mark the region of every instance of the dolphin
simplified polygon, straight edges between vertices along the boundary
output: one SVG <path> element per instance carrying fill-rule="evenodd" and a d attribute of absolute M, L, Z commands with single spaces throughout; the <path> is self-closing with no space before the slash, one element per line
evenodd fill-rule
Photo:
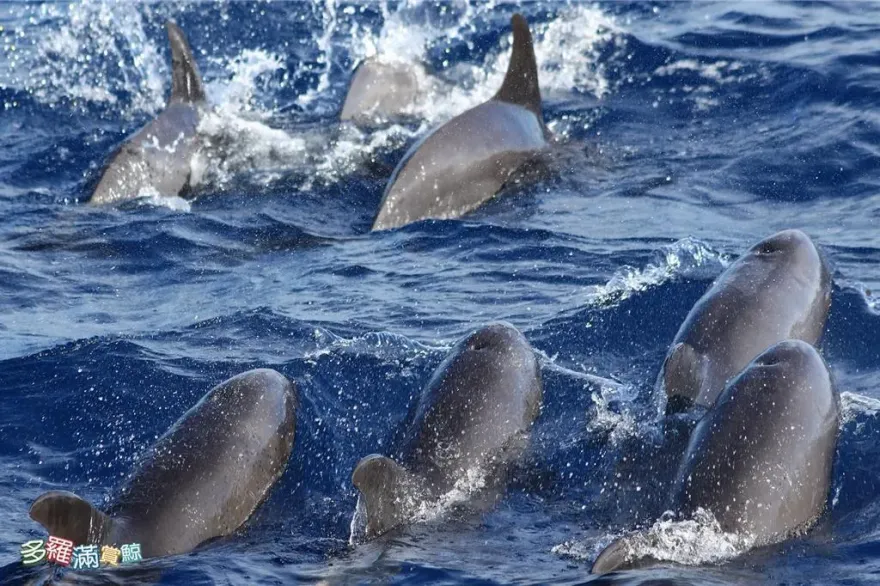
<path fill-rule="evenodd" d="M 201 113 L 206 101 L 204 88 L 193 53 L 182 30 L 170 20 L 166 24 L 172 54 L 172 84 L 171 95 L 164 110 L 152 121 L 130 138 L 113 154 L 89 200 L 93 204 L 112 204 L 150 193 L 165 196 L 185 195 L 191 186 L 191 164 L 199 146 L 197 134 Z"/>
<path fill-rule="evenodd" d="M 751 544 L 764 546 L 807 531 L 824 511 L 830 488 L 833 460 L 838 438 L 840 415 L 839 401 L 826 364 L 812 345 L 800 340 L 786 340 L 772 346 L 757 357 L 723 391 L 712 408 L 700 421 L 694 431 L 678 474 L 675 502 L 677 510 L 686 517 L 691 517 L 700 509 L 711 512 L 723 532 L 745 536 Z M 637 534 L 616 540 L 600 554 L 592 568 L 593 574 L 659 563 L 650 554 L 633 545 L 639 541 Z"/>
<path fill-rule="evenodd" d="M 421 66 L 413 63 L 397 62 L 385 62 L 372 58 L 361 62 L 356 69 L 348 90 L 340 115 L 341 121 L 350 120 L 357 124 L 364 124 L 379 119 L 389 119 L 398 117 L 406 113 L 424 92 L 427 84 L 427 75 Z"/>
<path fill-rule="evenodd" d="M 534 161 L 547 146 L 548 133 L 543 118 L 537 68 L 531 35 L 525 18 L 516 13 L 512 18 L 513 42 L 510 63 L 502 86 L 492 99 L 463 113 L 436 129 L 412 146 L 394 170 L 385 190 L 372 230 L 390 229 L 428 218 L 446 219 L 458 217 L 476 208 L 494 196 L 527 163 Z"/>
<path fill-rule="evenodd" d="M 229 379 L 211 390 L 161 437 L 119 491 L 104 513 L 70 492 L 51 491 L 37 498 L 30 510 L 30 516 L 45 527 L 50 534 L 72 540 L 75 545 L 140 543 L 143 558 L 184 553 L 213 538 L 229 535 L 241 526 L 265 498 L 286 467 L 294 443 L 297 391 L 293 384 L 274 370 L 262 369 L 249 371 Z"/>
<path fill-rule="evenodd" d="M 436 370 L 422 394 L 404 433 L 398 454 L 399 462 L 381 455 L 367 456 L 358 463 L 352 475 L 352 482 L 360 492 L 359 508 L 366 512 L 364 538 L 371 539 L 411 520 L 419 503 L 447 494 L 461 481 L 476 473 L 488 474 L 496 471 L 518 456 L 524 448 L 527 433 L 540 411 L 543 390 L 540 369 L 533 350 L 521 333 L 508 324 L 493 324 L 478 330 L 460 341 Z"/>
<path fill-rule="evenodd" d="M 785 339 L 793 338 L 816 344 L 822 334 L 830 306 L 832 279 L 826 262 L 809 237 L 799 230 L 785 230 L 758 242 L 720 275 L 709 290 L 696 303 L 681 326 L 665 359 L 657 384 L 668 395 L 667 414 L 687 410 L 694 404 L 709 408 L 729 381 L 766 348 Z"/>

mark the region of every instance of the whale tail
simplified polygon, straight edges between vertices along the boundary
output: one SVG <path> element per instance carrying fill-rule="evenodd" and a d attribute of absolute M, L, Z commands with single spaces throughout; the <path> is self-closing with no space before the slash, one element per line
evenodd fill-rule
<path fill-rule="evenodd" d="M 524 107 L 535 113 L 539 120 L 543 120 L 541 95 L 538 80 L 538 73 L 532 38 L 526 19 L 520 14 L 514 14 L 511 20 L 513 35 L 512 51 L 508 69 L 501 87 L 493 99 L 511 103 Z"/>
<path fill-rule="evenodd" d="M 661 380 L 667 396 L 666 416 L 690 410 L 700 393 L 701 387 L 703 364 L 703 359 L 690 344 L 680 343 L 673 347 L 663 364 L 661 375 Z"/>
<path fill-rule="evenodd" d="M 166 27 L 171 48 L 172 60 L 172 90 L 169 102 L 197 103 L 205 101 L 205 91 L 192 50 L 183 31 L 172 21 L 166 21 Z"/>
<path fill-rule="evenodd" d="M 426 492 L 420 479 L 406 470 L 391 458 L 379 455 L 370 455 L 359 461 L 352 475 L 352 482 L 360 492 L 366 512 L 365 538 L 370 539 L 379 536 L 404 523 L 411 516 L 414 506 Z"/>
<path fill-rule="evenodd" d="M 111 524 L 110 518 L 83 499 L 73 493 L 61 491 L 50 491 L 37 498 L 32 505 L 29 512 L 30 517 L 45 527 L 50 535 L 59 537 L 73 541 L 75 545 L 101 543 Z"/>

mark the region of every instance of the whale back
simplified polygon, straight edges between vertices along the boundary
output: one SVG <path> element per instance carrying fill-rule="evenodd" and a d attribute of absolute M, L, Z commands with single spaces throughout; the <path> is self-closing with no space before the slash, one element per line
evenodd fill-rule
<path fill-rule="evenodd" d="M 504 471 L 504 465 L 521 454 L 529 431 L 540 410 L 543 391 L 539 366 L 533 350 L 520 332 L 507 324 L 493 324 L 477 331 L 460 341 L 436 370 L 394 444 L 398 445 L 397 461 L 378 455 L 369 456 L 360 461 L 352 476 L 353 483 L 359 489 L 365 510 L 366 537 L 371 538 L 410 520 L 421 502 L 439 497 L 472 478 L 494 480 L 497 472 Z"/>
<path fill-rule="evenodd" d="M 212 389 L 159 439 L 119 491 L 105 514 L 71 493 L 50 492 L 37 499 L 31 509 L 31 516 L 55 535 L 68 538 L 77 543 L 139 543 L 144 558 L 184 553 L 213 538 L 229 535 L 241 526 L 264 499 L 285 468 L 292 449 L 295 431 L 296 388 L 284 377 L 273 370 L 259 369 L 240 374 Z"/>
<path fill-rule="evenodd" d="M 668 413 L 689 409 L 693 405 L 710 408 L 726 385 L 767 348 L 786 339 L 797 339 L 816 345 L 824 329 L 831 302 L 831 275 L 825 259 L 809 237 L 799 230 L 785 230 L 759 241 L 725 270 L 693 307 L 679 329 L 657 382 L 669 399 Z"/>

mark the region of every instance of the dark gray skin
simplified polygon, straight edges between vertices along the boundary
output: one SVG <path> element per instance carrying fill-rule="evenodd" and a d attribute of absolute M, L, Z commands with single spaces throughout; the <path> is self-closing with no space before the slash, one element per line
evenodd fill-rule
<path fill-rule="evenodd" d="M 199 147 L 197 132 L 201 110 L 205 104 L 204 89 L 192 51 L 182 31 L 169 20 L 166 24 L 172 55 L 172 92 L 166 107 L 159 116 L 126 141 L 112 157 L 89 201 L 93 204 L 113 204 L 146 194 L 157 193 L 162 196 L 176 196 L 184 194 L 190 189 L 191 162 Z"/>
<path fill-rule="evenodd" d="M 435 372 L 421 396 L 398 453 L 400 464 L 385 456 L 373 455 L 362 459 L 353 472 L 352 481 L 359 490 L 366 510 L 366 538 L 373 538 L 407 521 L 412 512 L 408 505 L 448 493 L 470 470 L 495 471 L 518 456 L 524 447 L 528 432 L 539 413 L 543 394 L 540 369 L 533 350 L 524 337 L 514 327 L 504 324 L 494 324 L 481 329 L 459 342 Z"/>
<path fill-rule="evenodd" d="M 691 517 L 699 507 L 711 512 L 724 532 L 751 536 L 756 546 L 774 543 L 806 531 L 823 512 L 830 489 L 833 460 L 839 431 L 839 399 L 833 387 L 827 366 L 812 346 L 800 340 L 788 340 L 776 344 L 757 357 L 724 391 L 695 429 L 678 475 L 676 507 L 685 517 Z M 612 543 L 598 557 L 591 571 L 596 574 L 651 565 L 658 561 L 633 551 L 625 537 Z"/>
<path fill-rule="evenodd" d="M 799 339 L 815 345 L 821 337 L 830 307 L 832 278 L 826 262 L 809 237 L 799 230 L 784 230 L 757 243 L 718 277 L 713 285 L 694 306 L 677 333 L 658 379 L 658 385 L 665 390 L 668 398 L 667 413 L 687 410 L 694 404 L 709 408 L 729 381 L 766 348 L 785 339 Z"/>
<path fill-rule="evenodd" d="M 512 17 L 513 43 L 510 64 L 501 88 L 492 99 L 450 120 L 413 145 L 395 169 L 386 189 L 372 228 L 374 230 L 389 229 L 427 218 L 456 218 L 476 208 L 496 195 L 507 182 L 527 163 L 535 160 L 548 146 L 541 106 L 541 99 L 532 39 L 525 19 L 518 13 Z"/>
<path fill-rule="evenodd" d="M 362 62 L 357 68 L 350 84 L 340 116 L 340 120 L 350 120 L 359 124 L 368 123 L 377 120 L 386 120 L 399 117 L 409 109 L 425 89 L 421 87 L 420 79 L 426 79 L 424 72 L 418 71 L 419 65 L 403 63 L 384 63 L 371 58 Z"/>
<path fill-rule="evenodd" d="M 274 370 L 260 369 L 240 374 L 212 389 L 161 438 L 122 487 L 106 512 L 99 511 L 86 501 L 69 492 L 52 491 L 40 496 L 31 506 L 30 515 L 53 535 L 70 539 L 76 544 L 111 544 L 140 543 L 144 558 L 184 553 L 213 538 L 229 535 L 241 526 L 265 498 L 286 467 L 294 442 L 297 393 L 293 384 Z"/>

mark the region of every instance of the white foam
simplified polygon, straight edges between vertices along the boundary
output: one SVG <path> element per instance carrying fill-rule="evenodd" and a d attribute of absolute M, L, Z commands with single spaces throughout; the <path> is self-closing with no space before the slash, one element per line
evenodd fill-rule
<path fill-rule="evenodd" d="M 631 387 L 621 385 L 615 386 L 609 386 L 601 385 L 599 390 L 591 393 L 592 409 L 593 413 L 587 424 L 587 429 L 589 433 L 603 432 L 608 434 L 610 445 L 617 446 L 622 441 L 628 438 L 633 437 L 639 433 L 639 428 L 636 419 L 626 406 L 620 412 L 611 408 L 612 402 L 618 402 L 627 406 L 631 404 L 636 391 Z"/>
<path fill-rule="evenodd" d="M 712 514 L 704 509 L 698 509 L 691 520 L 671 521 L 669 517 L 656 521 L 652 527 L 647 530 L 630 534 L 622 538 L 628 553 L 627 558 L 632 559 L 647 557 L 683 565 L 694 565 L 715 564 L 737 557 L 755 545 L 755 540 L 751 536 L 724 532 Z M 551 550 L 560 555 L 592 561 L 596 557 L 597 549 L 594 545 L 576 542 L 561 543 Z"/>
<path fill-rule="evenodd" d="M 845 391 L 840 394 L 841 420 L 841 425 L 847 424 L 860 416 L 875 417 L 880 413 L 880 400 L 851 392 Z"/>
<path fill-rule="evenodd" d="M 143 204 L 160 207 L 165 207 L 174 211 L 187 212 L 191 212 L 191 203 L 185 199 L 175 196 L 163 196 L 156 193 L 142 192 L 139 196 L 138 203 Z"/>
<path fill-rule="evenodd" d="M 169 78 L 168 68 L 156 47 L 149 39 L 145 29 L 145 16 L 152 14 L 149 5 L 87 1 L 79 4 L 47 4 L 39 7 L 38 18 L 31 19 L 32 27 L 19 31 L 17 44 L 3 44 L 10 69 L 7 84 L 25 91 L 41 102 L 53 105 L 64 100 L 71 100 L 74 104 L 88 102 L 115 105 L 124 116 L 131 117 L 137 114 L 158 112 L 165 103 L 165 80 Z M 58 28 L 34 25 L 38 21 L 61 21 Z M 124 92 L 131 94 L 131 102 L 122 104 L 116 96 Z"/>
<path fill-rule="evenodd" d="M 360 22 L 354 6 L 337 6 L 336 0 L 324 0 L 321 9 L 321 30 L 314 35 L 317 60 L 278 74 L 286 65 L 285 57 L 263 49 L 242 47 L 228 56 L 206 58 L 214 67 L 202 67 L 208 98 L 214 110 L 202 120 L 200 130 L 207 142 L 197 161 L 194 177 L 221 188 L 236 174 L 260 186 L 292 174 L 308 189 L 314 181 L 332 182 L 360 169 L 375 153 L 393 148 L 491 97 L 501 84 L 508 63 L 511 35 L 505 22 L 499 29 L 504 32 L 483 60 L 442 65 L 443 81 L 420 73 L 425 91 L 408 110 L 417 123 L 367 132 L 351 127 L 286 130 L 276 129 L 282 117 L 275 95 L 287 84 L 305 77 L 315 81 L 295 100 L 309 118 L 334 117 L 342 96 L 333 65 L 343 59 L 354 64 L 366 57 L 426 64 L 437 44 L 463 42 L 473 47 L 472 39 L 487 22 L 498 23 L 494 3 L 453 2 L 440 8 L 442 24 L 427 22 L 425 2 L 379 3 L 383 21 L 377 31 Z M 39 12 L 38 20 L 20 31 L 16 43 L 5 47 L 12 77 L 8 85 L 25 90 L 44 103 L 74 102 L 111 105 L 129 119 L 142 120 L 159 112 L 164 105 L 170 78 L 163 38 L 148 26 L 173 13 L 191 10 L 185 5 L 173 7 L 126 3 L 107 3 L 88 0 L 81 4 L 19 8 L 23 14 Z M 598 55 L 607 42 L 622 42 L 619 25 L 596 6 L 564 5 L 550 21 L 532 23 L 543 95 L 585 93 L 601 98 L 614 91 Z M 46 21 L 58 21 L 58 26 L 47 26 Z M 196 46 L 196 55 L 206 55 Z"/>
<path fill-rule="evenodd" d="M 222 109 L 202 115 L 198 129 L 203 144 L 194 162 L 193 182 L 208 183 L 221 188 L 238 175 L 245 173 L 252 184 L 265 185 L 290 171 L 303 169 L 309 163 L 309 149 L 305 136 L 293 136 L 282 130 L 275 129 L 257 120 L 247 119 L 228 109 Z"/>
<path fill-rule="evenodd" d="M 436 498 L 424 498 L 418 494 L 410 494 L 404 495 L 403 502 L 396 503 L 399 507 L 403 517 L 410 523 L 425 523 L 440 520 L 453 508 L 458 505 L 466 502 L 486 486 L 487 476 L 486 471 L 480 468 L 474 468 L 466 471 L 458 479 L 452 489 Z M 350 526 L 350 532 L 349 543 L 355 544 L 364 540 L 367 518 L 366 507 L 360 494 L 355 509 Z"/>
<path fill-rule="evenodd" d="M 742 62 L 722 60 L 711 62 L 701 62 L 694 59 L 682 59 L 660 66 L 654 71 L 654 75 L 661 76 L 674 76 L 686 72 L 692 72 L 707 82 L 696 86 L 687 84 L 675 87 L 669 90 L 670 94 L 680 93 L 693 102 L 697 110 L 707 110 L 719 105 L 720 101 L 713 96 L 720 86 L 731 84 L 739 84 L 762 77 L 766 78 L 769 74 L 763 69 L 748 70 Z"/>
<path fill-rule="evenodd" d="M 588 294 L 592 303 L 598 305 L 605 305 L 622 301 L 637 293 L 659 285 L 676 276 L 700 276 L 709 271 L 716 272 L 729 264 L 730 260 L 727 255 L 715 251 L 699 240 L 688 237 L 660 249 L 657 254 L 659 258 L 657 262 L 651 263 L 641 269 L 629 266 L 618 269 L 609 281 L 603 285 L 592 287 Z"/>

